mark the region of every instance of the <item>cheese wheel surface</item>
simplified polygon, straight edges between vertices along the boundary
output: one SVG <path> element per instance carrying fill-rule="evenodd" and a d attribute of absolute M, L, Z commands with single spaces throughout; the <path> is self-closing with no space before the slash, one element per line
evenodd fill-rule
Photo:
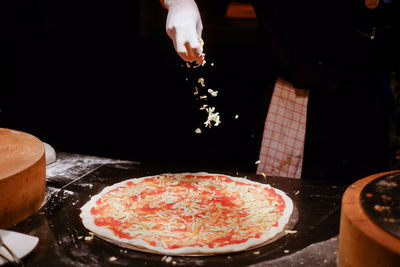
<path fill-rule="evenodd" d="M 15 130 L 0 128 L 0 228 L 7 228 L 20 222 L 39 209 L 44 200 L 46 185 L 46 171 L 44 145 L 39 139 L 29 134 Z"/>

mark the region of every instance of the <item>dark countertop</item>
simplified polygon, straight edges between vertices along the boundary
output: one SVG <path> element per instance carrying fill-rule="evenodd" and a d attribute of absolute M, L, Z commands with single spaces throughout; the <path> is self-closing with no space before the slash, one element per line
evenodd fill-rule
<path fill-rule="evenodd" d="M 130 161 L 117 160 L 69 153 L 58 153 L 56 162 L 47 167 L 47 188 L 46 201 L 40 210 L 22 222 L 9 229 L 36 236 L 40 239 L 38 246 L 23 261 L 26 266 L 150 266 L 173 265 L 160 260 L 164 256 L 123 249 L 96 237 L 87 242 L 84 237 L 89 236 L 88 232 L 81 223 L 79 215 L 81 206 L 106 186 L 130 178 L 169 172 L 189 172 L 206 171 L 212 173 L 222 173 L 230 175 L 244 177 L 256 181 L 269 184 L 286 192 L 292 199 L 299 212 L 299 219 L 293 230 L 298 231 L 287 235 L 268 245 L 248 251 L 216 256 L 190 257 L 182 257 L 174 256 L 173 261 L 175 266 L 217 266 L 222 264 L 236 266 L 336 266 L 337 240 L 339 229 L 340 205 L 342 195 L 346 188 L 345 184 L 332 182 L 271 177 L 264 177 L 259 175 L 217 170 L 201 170 L 184 167 L 166 167 Z M 109 262 L 111 256 L 117 257 L 116 261 Z"/>

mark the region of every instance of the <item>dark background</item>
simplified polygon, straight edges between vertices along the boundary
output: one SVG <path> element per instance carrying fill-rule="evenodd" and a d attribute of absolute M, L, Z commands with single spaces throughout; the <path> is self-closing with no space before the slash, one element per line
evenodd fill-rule
<path fill-rule="evenodd" d="M 258 149 L 265 111 L 259 109 L 267 102 L 265 90 L 267 84 L 271 82 L 269 69 L 261 49 L 257 21 L 253 19 L 229 19 L 224 17 L 227 1 L 198 1 L 203 18 L 206 59 L 208 63 L 206 67 L 188 70 L 175 52 L 172 43 L 165 31 L 166 12 L 157 0 L 112 1 L 108 0 L 84 1 L 36 0 L 14 1 L 7 0 L 0 2 L 0 127 L 16 129 L 30 133 L 53 146 L 58 151 L 62 151 L 142 161 L 175 162 L 253 172 L 258 155 Z M 220 112 L 222 123 L 219 127 L 204 130 L 205 113 L 197 109 L 204 104 L 193 96 L 194 86 L 198 77 L 203 77 L 208 87 L 219 91 L 218 98 L 208 101 Z M 201 127 L 204 132 L 200 135 L 194 134 L 196 127 Z M 240 119 L 233 119 L 237 113 Z"/>

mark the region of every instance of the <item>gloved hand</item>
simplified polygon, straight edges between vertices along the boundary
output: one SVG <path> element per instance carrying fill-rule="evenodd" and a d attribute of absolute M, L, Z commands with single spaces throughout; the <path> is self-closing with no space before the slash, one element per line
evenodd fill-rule
<path fill-rule="evenodd" d="M 176 51 L 182 59 L 188 62 L 196 61 L 197 65 L 203 63 L 205 55 L 202 48 L 203 42 L 201 37 L 203 26 L 198 8 L 194 0 L 160 0 L 166 5 L 164 5 L 168 10 L 168 14 L 166 24 L 166 29 L 168 36 L 172 39 Z"/>

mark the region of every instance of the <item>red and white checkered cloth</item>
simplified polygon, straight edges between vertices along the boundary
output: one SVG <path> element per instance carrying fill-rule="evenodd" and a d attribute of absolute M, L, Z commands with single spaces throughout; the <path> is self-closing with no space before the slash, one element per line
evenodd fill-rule
<path fill-rule="evenodd" d="M 292 84 L 279 77 L 275 85 L 265 123 L 263 137 L 261 147 L 257 171 L 258 175 L 263 173 L 270 176 L 277 176 L 295 178 L 300 178 L 302 169 L 304 145 L 306 126 L 307 107 L 308 101 L 309 91 L 294 88 Z"/>

